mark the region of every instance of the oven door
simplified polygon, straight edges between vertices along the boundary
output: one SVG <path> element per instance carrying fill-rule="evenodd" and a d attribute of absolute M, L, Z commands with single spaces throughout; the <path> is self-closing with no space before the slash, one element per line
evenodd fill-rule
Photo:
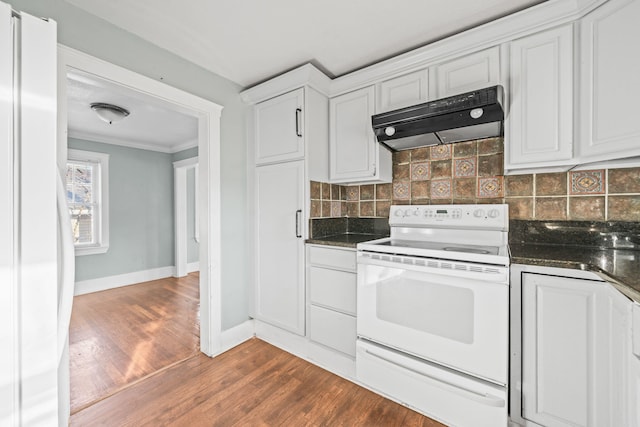
<path fill-rule="evenodd" d="M 508 364 L 508 268 L 424 258 L 358 252 L 357 336 L 502 385 L 507 384 Z"/>

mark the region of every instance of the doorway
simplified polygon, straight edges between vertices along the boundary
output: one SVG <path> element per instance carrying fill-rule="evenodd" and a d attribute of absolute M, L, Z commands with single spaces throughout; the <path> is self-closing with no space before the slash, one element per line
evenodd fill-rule
<path fill-rule="evenodd" d="M 210 356 L 218 353 L 221 345 L 220 267 L 220 118 L 222 107 L 216 104 L 149 78 L 66 47 L 59 45 L 58 56 L 58 84 L 59 102 L 57 159 L 59 167 L 66 165 L 67 153 L 67 97 L 61 95 L 67 93 L 67 73 L 74 72 L 85 73 L 130 89 L 150 98 L 161 100 L 172 105 L 178 110 L 197 118 L 198 136 L 197 142 L 199 163 L 197 180 L 198 186 L 199 240 L 200 240 L 199 261 L 200 270 L 199 283 L 200 351 Z M 68 350 L 65 364 L 64 358 L 59 371 L 60 393 L 59 399 L 61 413 L 69 413 L 69 397 L 68 393 L 69 373 L 65 367 L 68 363 Z"/>

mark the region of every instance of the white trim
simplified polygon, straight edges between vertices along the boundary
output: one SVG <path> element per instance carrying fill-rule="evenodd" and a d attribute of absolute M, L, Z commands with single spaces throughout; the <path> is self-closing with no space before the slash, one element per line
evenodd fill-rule
<path fill-rule="evenodd" d="M 142 150 L 171 154 L 195 147 L 198 145 L 197 139 L 174 144 L 168 147 L 158 145 L 150 143 L 128 140 L 117 138 L 112 138 L 107 136 L 89 132 L 85 132 L 72 129 L 68 129 L 68 135 L 70 138 L 79 139 L 107 144 Z"/>
<path fill-rule="evenodd" d="M 3 410 L 0 416 L 0 425 L 18 426 L 20 414 L 19 396 L 20 382 L 19 362 L 20 350 L 20 334 L 18 326 L 19 312 L 19 285 L 17 273 L 17 253 L 16 231 L 17 217 L 14 168 L 14 131 L 13 127 L 14 113 L 13 96 L 11 84 L 13 80 L 13 51 L 11 6 L 0 2 L 0 52 L 5 52 L 0 58 L 0 118 L 0 137 L 2 141 L 0 145 L 0 201 L 0 242 L 0 283 L 4 284 L 0 288 L 0 339 L 4 348 L 0 353 L 0 389 L 0 400 L 3 404 Z"/>
<path fill-rule="evenodd" d="M 172 277 L 174 272 L 174 266 L 163 267 L 140 271 L 110 276 L 99 278 L 80 281 L 75 282 L 74 295 L 80 295 L 136 284 L 149 281 Z"/>
<path fill-rule="evenodd" d="M 188 216 L 187 195 L 188 191 L 187 184 L 187 171 L 191 169 L 195 169 L 197 176 L 199 157 L 193 157 L 179 161 L 173 162 L 174 172 L 174 223 L 175 257 L 174 262 L 176 267 L 175 272 L 175 277 L 183 277 L 189 273 L 188 260 L 187 261 L 188 251 L 188 238 L 187 234 Z M 197 179 L 195 181 L 195 216 L 194 221 L 196 228 L 196 236 L 198 233 L 199 222 L 197 186 Z"/>
<path fill-rule="evenodd" d="M 221 337 L 221 346 L 219 354 L 228 350 L 254 337 L 255 335 L 253 318 L 246 321 L 236 326 L 222 332 Z"/>
<path fill-rule="evenodd" d="M 187 266 L 187 272 L 190 273 L 199 271 L 199 261 L 195 261 L 197 262 L 188 263 Z"/>
<path fill-rule="evenodd" d="M 256 337 L 303 359 L 333 373 L 358 384 L 356 380 L 355 363 L 355 359 L 339 352 L 313 342 L 306 338 L 258 320 L 254 319 L 255 333 Z"/>
<path fill-rule="evenodd" d="M 264 83 L 245 90 L 240 94 L 242 99 L 245 103 L 252 104 L 264 101 L 303 86 L 308 86 L 313 88 L 324 95 L 328 95 L 330 90 L 331 80 L 325 74 L 309 63 L 284 73 L 271 79 Z"/>
<path fill-rule="evenodd" d="M 220 115 L 223 107 L 212 102 L 153 79 L 99 59 L 63 45 L 58 45 L 58 59 L 59 69 L 58 89 L 61 94 L 66 93 L 66 74 L 70 68 L 106 79 L 119 85 L 171 103 L 178 109 L 198 117 L 198 141 L 200 165 L 199 170 L 199 209 L 201 217 L 207 221 L 200 221 L 200 316 L 201 320 L 200 341 L 201 351 L 209 355 L 217 353 L 220 347 L 221 325 L 221 252 L 220 159 Z M 61 95 L 59 103 L 59 137 L 66 142 L 67 109 Z"/>
<path fill-rule="evenodd" d="M 89 246 L 74 246 L 75 256 L 82 256 L 106 253 L 109 248 L 109 163 L 110 154 L 84 150 L 67 149 L 67 161 L 94 162 L 100 165 L 98 180 L 99 189 L 98 194 L 99 200 L 98 205 L 100 209 L 98 219 L 99 223 L 98 238 L 98 244 Z"/>
<path fill-rule="evenodd" d="M 198 141 L 199 140 L 195 139 L 193 140 L 189 140 L 182 143 L 177 144 L 173 145 L 170 149 L 171 154 L 179 152 L 188 149 L 193 148 L 198 146 Z"/>
<path fill-rule="evenodd" d="M 336 78 L 332 80 L 310 64 L 306 64 L 293 70 L 288 71 L 269 80 L 245 90 L 241 94 L 241 99 L 248 104 L 254 104 L 274 97 L 305 85 L 312 87 L 324 94 L 332 97 L 359 89 L 393 77 L 420 70 L 445 61 L 492 47 L 532 34 L 577 20 L 608 0 L 557 0 L 544 2 L 518 12 L 421 47 Z"/>
<path fill-rule="evenodd" d="M 174 169 L 179 168 L 185 168 L 196 167 L 198 164 L 198 160 L 199 162 L 198 156 L 197 156 L 189 158 L 173 162 L 173 165 Z"/>

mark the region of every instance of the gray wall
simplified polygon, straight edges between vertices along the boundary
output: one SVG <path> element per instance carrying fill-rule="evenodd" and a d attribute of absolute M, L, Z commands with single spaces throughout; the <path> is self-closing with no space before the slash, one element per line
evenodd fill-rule
<path fill-rule="evenodd" d="M 245 117 L 248 109 L 239 98 L 241 87 L 111 24 L 79 9 L 62 0 L 4 0 L 15 8 L 35 15 L 55 19 L 58 24 L 58 39 L 60 43 L 147 76 L 156 79 L 224 106 L 221 124 L 221 145 L 222 255 L 222 323 L 224 330 L 239 324 L 248 318 L 248 279 L 245 266 L 248 250 L 246 243 L 245 214 L 247 208 L 246 181 L 246 150 Z"/>
<path fill-rule="evenodd" d="M 68 144 L 70 148 L 109 154 L 109 250 L 103 254 L 76 256 L 76 280 L 80 281 L 174 265 L 174 235 L 173 174 L 172 155 L 168 154 L 70 138 Z"/>

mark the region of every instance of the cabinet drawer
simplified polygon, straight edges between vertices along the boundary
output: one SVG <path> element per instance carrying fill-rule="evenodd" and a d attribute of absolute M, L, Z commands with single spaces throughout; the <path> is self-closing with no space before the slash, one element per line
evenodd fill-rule
<path fill-rule="evenodd" d="M 356 311 L 356 274 L 348 272 L 334 270 L 312 266 L 309 269 L 309 279 L 310 299 L 312 304 L 318 304 L 355 315 Z"/>
<path fill-rule="evenodd" d="M 356 319 L 355 317 L 319 307 L 310 306 L 310 321 L 309 336 L 311 340 L 347 354 L 351 356 L 355 357 L 356 336 Z"/>
<path fill-rule="evenodd" d="M 355 272 L 356 270 L 356 252 L 352 250 L 337 249 L 333 248 L 315 247 L 309 247 L 309 260 L 310 264 L 319 265 L 348 270 Z"/>

